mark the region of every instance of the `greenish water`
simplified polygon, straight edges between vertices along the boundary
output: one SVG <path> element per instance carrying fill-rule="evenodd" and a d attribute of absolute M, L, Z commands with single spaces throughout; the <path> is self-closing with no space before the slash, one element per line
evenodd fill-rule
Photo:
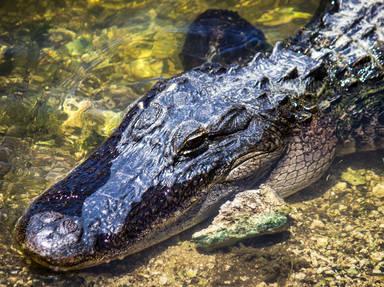
<path fill-rule="evenodd" d="M 51 184 L 61 178 L 106 138 L 119 123 L 128 104 L 142 95 L 160 78 L 167 78 L 183 71 L 179 56 L 189 24 L 201 13 L 210 8 L 218 8 L 234 10 L 251 23 L 262 29 L 270 43 L 285 39 L 306 23 L 317 8 L 319 0 L 217 1 L 213 0 L 147 1 L 94 0 L 82 1 L 13 1 L 0 2 L 0 263 L 0 285 L 19 286 L 85 285 L 92 286 L 160 286 L 254 286 L 261 284 L 283 284 L 280 278 L 283 274 L 286 282 L 302 282 L 288 279 L 287 273 L 309 276 L 313 282 L 325 276 L 320 272 L 318 277 L 296 269 L 289 270 L 290 259 L 299 260 L 303 254 L 295 254 L 301 245 L 296 241 L 285 243 L 295 251 L 283 252 L 285 246 L 275 245 L 271 249 L 233 250 L 229 253 L 201 254 L 187 241 L 172 240 L 165 245 L 126 260 L 79 273 L 57 274 L 33 266 L 13 248 L 11 234 L 15 222 L 31 200 Z M 264 271 L 262 264 L 270 266 L 280 265 L 281 269 Z M 303 213 L 312 211 L 312 203 L 303 206 Z M 376 245 L 370 249 L 382 252 L 383 242 Z M 370 220 L 382 220 L 383 209 Z M 371 264 L 366 270 L 374 270 L 381 259 Z M 308 231 L 298 228 L 298 239 Z M 282 273 L 274 278 L 269 277 L 278 271 Z M 257 253 L 267 260 L 263 263 Z M 376 169 L 381 162 L 374 162 Z M 309 263 L 300 267 L 313 266 Z M 353 217 L 345 215 L 346 220 Z"/>

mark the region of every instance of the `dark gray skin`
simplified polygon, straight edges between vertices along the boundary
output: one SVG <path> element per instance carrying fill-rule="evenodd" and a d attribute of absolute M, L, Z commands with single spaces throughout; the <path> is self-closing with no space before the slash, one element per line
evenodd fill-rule
<path fill-rule="evenodd" d="M 325 172 L 338 150 L 345 152 L 383 148 L 384 131 L 384 87 L 383 83 L 384 49 L 383 41 L 384 5 L 381 1 L 348 0 L 323 3 L 322 11 L 310 25 L 284 44 L 277 44 L 270 55 L 257 54 L 247 66 L 226 68 L 208 67 L 193 70 L 166 81 L 157 83 L 149 93 L 132 105 L 121 125 L 106 142 L 65 178 L 37 197 L 16 225 L 15 237 L 22 250 L 37 262 L 56 270 L 79 269 L 99 264 L 137 252 L 166 239 L 200 222 L 216 211 L 223 200 L 239 192 L 257 187 L 261 183 L 269 184 L 283 198 L 313 183 Z"/>

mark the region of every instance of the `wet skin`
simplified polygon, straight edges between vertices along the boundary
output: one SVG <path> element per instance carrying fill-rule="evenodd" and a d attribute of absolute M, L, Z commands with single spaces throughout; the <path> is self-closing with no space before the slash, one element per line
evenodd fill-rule
<path fill-rule="evenodd" d="M 207 218 L 226 199 L 236 193 L 257 187 L 260 182 L 267 182 L 283 197 L 303 188 L 320 177 L 332 161 L 337 146 L 353 139 L 356 149 L 371 149 L 383 147 L 383 79 L 384 49 L 381 40 L 384 15 L 383 3 L 351 0 L 327 5 L 308 27 L 284 44 L 277 44 L 270 55 L 258 55 L 247 65 L 224 68 L 216 65 L 205 66 L 156 84 L 150 92 L 131 106 L 122 123 L 108 140 L 65 178 L 36 198 L 17 224 L 14 236 L 24 252 L 38 262 L 55 270 L 78 269 L 102 263 L 137 252 L 166 239 Z M 360 46 L 353 46 L 359 40 Z"/>

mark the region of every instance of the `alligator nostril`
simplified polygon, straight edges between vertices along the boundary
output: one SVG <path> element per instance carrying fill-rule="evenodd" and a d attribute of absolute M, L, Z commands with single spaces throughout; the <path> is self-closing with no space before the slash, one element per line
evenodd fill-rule
<path fill-rule="evenodd" d="M 73 233 L 79 229 L 79 227 L 77 223 L 74 220 L 70 219 L 66 219 L 62 221 L 58 228 L 58 233 L 63 234 L 63 235 Z"/>
<path fill-rule="evenodd" d="M 50 211 L 51 212 L 46 212 L 40 215 L 40 221 L 47 224 L 55 221 L 64 217 L 63 216 L 61 213 Z"/>

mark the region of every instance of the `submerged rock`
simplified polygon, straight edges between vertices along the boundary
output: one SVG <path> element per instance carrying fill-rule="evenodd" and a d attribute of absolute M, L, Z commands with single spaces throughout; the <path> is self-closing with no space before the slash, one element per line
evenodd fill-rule
<path fill-rule="evenodd" d="M 379 198 L 384 198 L 384 183 L 380 183 L 376 185 L 372 188 L 372 191 L 373 195 Z"/>
<path fill-rule="evenodd" d="M 225 203 L 220 209 L 219 214 L 208 228 L 198 232 L 193 235 L 193 240 L 199 248 L 210 250 L 231 245 L 242 240 L 268 234 L 279 232 L 288 227 L 288 216 L 289 209 L 275 192 L 267 186 L 263 186 L 257 190 L 251 190 L 239 193 L 233 201 Z"/>
<path fill-rule="evenodd" d="M 238 13 L 226 10 L 210 9 L 197 17 L 193 23 L 189 27 L 186 39 L 180 56 L 185 70 L 187 70 L 205 63 L 217 63 L 224 64 L 243 63 L 250 59 L 258 52 L 267 50 L 271 47 L 267 42 L 263 32 L 255 27 L 247 21 L 240 17 Z"/>
<path fill-rule="evenodd" d="M 3 162 L 0 161 L 0 179 L 10 171 L 11 167 L 11 165 L 9 163 Z"/>
<path fill-rule="evenodd" d="M 11 165 L 9 162 L 9 150 L 6 148 L 4 148 L 0 147 L 0 179 L 6 175 L 11 169 Z"/>

